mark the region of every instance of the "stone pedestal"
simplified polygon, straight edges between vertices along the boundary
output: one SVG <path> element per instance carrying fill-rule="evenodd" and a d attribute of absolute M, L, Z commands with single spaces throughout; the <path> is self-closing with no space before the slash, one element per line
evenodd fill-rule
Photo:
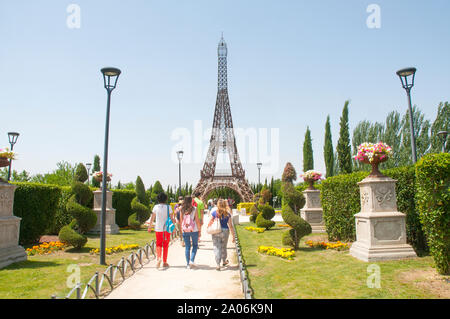
<path fill-rule="evenodd" d="M 106 211 L 105 234 L 115 234 L 119 233 L 119 228 L 115 221 L 115 209 L 112 208 L 112 192 L 108 190 L 106 192 Z M 102 194 L 102 190 L 100 189 L 93 192 L 94 194 L 94 206 L 93 210 L 97 217 L 97 223 L 95 227 L 88 232 L 96 235 L 101 233 L 101 216 Z"/>
<path fill-rule="evenodd" d="M 23 247 L 18 244 L 19 240 L 20 222 L 21 218 L 14 216 L 13 214 L 14 192 L 17 186 L 4 182 L 0 180 L 0 268 L 6 267 L 10 264 L 21 261 L 27 260 L 27 255 Z"/>
<path fill-rule="evenodd" d="M 320 190 L 312 190 L 308 189 L 303 191 L 306 201 L 305 206 L 301 210 L 301 217 L 311 225 L 312 231 L 314 233 L 322 233 L 326 232 L 324 223 L 323 218 L 323 211 L 321 206 L 320 195 Z"/>
<path fill-rule="evenodd" d="M 406 230 L 405 219 L 406 215 L 397 211 L 397 205 L 395 187 L 395 180 L 385 176 L 369 176 L 359 183 L 360 189 L 361 212 L 355 215 L 356 229 L 356 242 L 353 243 L 350 249 L 350 254 L 359 259 L 367 262 L 408 258 L 417 256 L 412 247 L 406 243 Z"/>

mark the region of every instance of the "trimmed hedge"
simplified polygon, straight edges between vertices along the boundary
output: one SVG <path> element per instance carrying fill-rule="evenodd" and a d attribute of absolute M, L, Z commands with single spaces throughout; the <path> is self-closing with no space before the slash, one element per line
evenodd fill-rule
<path fill-rule="evenodd" d="M 321 197 L 323 212 L 323 216 L 329 239 L 334 241 L 339 240 L 348 241 L 352 241 L 356 240 L 356 232 L 354 215 L 361 211 L 360 200 L 360 187 L 356 184 L 368 176 L 370 172 L 355 172 L 355 173 L 339 175 L 328 178 L 322 182 L 321 191 Z M 406 222 L 407 240 L 414 248 L 417 252 L 426 252 L 428 249 L 425 236 L 419 218 L 418 210 L 416 209 L 415 198 L 415 183 L 416 179 L 414 166 L 409 166 L 386 170 L 382 170 L 383 174 L 397 180 L 396 185 L 397 204 L 398 210 L 406 215 Z"/>
<path fill-rule="evenodd" d="M 420 219 L 427 235 L 430 252 L 433 257 L 438 272 L 442 274 L 450 274 L 450 171 L 450 154 L 446 153 L 429 154 L 420 159 L 416 166 L 416 170 L 417 182 L 416 186 L 417 190 L 416 197 L 418 209 L 420 213 Z"/>
<path fill-rule="evenodd" d="M 20 225 L 20 232 L 19 243 L 22 245 L 34 243 L 43 235 L 58 235 L 61 229 L 72 221 L 73 217 L 67 212 L 66 206 L 69 199 L 72 194 L 70 186 L 62 186 L 46 184 L 19 182 L 13 182 L 12 184 L 17 185 L 14 198 L 14 215 L 22 218 Z M 137 195 L 134 190 L 113 190 L 112 205 L 116 210 L 116 222 L 120 228 L 128 225 L 128 217 L 132 214 L 131 205 L 131 201 Z M 93 207 L 93 201 L 88 206 Z M 91 188 L 91 190 L 96 190 L 96 188 Z"/>
<path fill-rule="evenodd" d="M 131 203 L 134 197 L 136 197 L 136 192 L 133 190 L 124 190 L 112 189 L 113 194 L 112 195 L 112 206 L 116 211 L 116 224 L 120 227 L 126 227 L 128 224 L 128 218 L 133 212 L 131 208 Z"/>
<path fill-rule="evenodd" d="M 407 240 L 419 254 L 426 252 L 429 250 L 424 232 L 423 227 L 420 221 L 419 212 L 416 208 L 415 194 L 416 192 L 416 179 L 415 166 L 411 165 L 411 166 L 402 167 L 390 169 L 383 171 L 384 174 L 398 181 L 396 183 L 397 206 L 398 210 L 406 215 L 406 228 Z"/>
<path fill-rule="evenodd" d="M 12 184 L 19 186 L 15 189 L 13 214 L 21 218 L 20 227 L 19 243 L 23 245 L 36 242 L 46 231 L 53 222 L 58 206 L 61 195 L 61 188 L 55 185 L 31 183 L 24 183 L 16 182 Z"/>
<path fill-rule="evenodd" d="M 136 195 L 136 192 L 133 190 L 126 190 L 112 189 L 112 206 L 116 211 L 116 224 L 120 227 L 126 227 L 128 224 L 128 220 L 129 216 L 133 213 L 131 207 L 131 202 Z M 65 207 L 67 202 L 71 195 L 71 187 L 61 187 L 62 191 L 59 207 L 56 214 L 55 219 L 54 225 L 52 225 L 50 234 L 58 234 L 61 228 L 72 220 L 73 218 L 67 211 Z M 91 187 L 92 192 L 98 189 Z M 93 207 L 93 200 L 91 204 L 89 207 Z"/>
<path fill-rule="evenodd" d="M 356 184 L 369 175 L 369 172 L 354 172 L 356 173 L 346 174 L 330 177 L 322 181 L 321 192 L 321 200 L 323 212 L 323 218 L 330 242 L 338 240 L 345 241 L 354 241 L 356 237 L 355 220 L 354 215 L 360 211 L 360 187 Z"/>
<path fill-rule="evenodd" d="M 46 234 L 53 235 L 58 235 L 61 228 L 70 223 L 74 218 L 67 212 L 66 207 L 67 202 L 72 194 L 70 186 L 60 186 L 61 194 L 59 198 L 57 207 L 55 215 L 51 223 L 46 231 Z"/>

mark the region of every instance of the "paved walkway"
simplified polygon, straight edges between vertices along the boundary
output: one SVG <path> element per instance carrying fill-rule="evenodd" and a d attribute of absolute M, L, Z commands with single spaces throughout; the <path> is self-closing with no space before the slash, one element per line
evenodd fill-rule
<path fill-rule="evenodd" d="M 206 233 L 206 227 L 209 221 L 209 217 L 205 215 L 201 238 L 195 261 L 197 265 L 197 269 L 186 269 L 185 248 L 181 246 L 180 239 L 172 240 L 168 253 L 168 262 L 170 266 L 168 269 L 156 269 L 156 260 L 151 261 L 111 292 L 105 299 L 238 299 L 243 298 L 242 288 L 240 280 L 239 270 L 235 247 L 230 233 L 228 245 L 228 259 L 230 262 L 229 266 L 224 268 L 220 271 L 215 270 L 216 264 L 215 262 L 211 235 Z"/>

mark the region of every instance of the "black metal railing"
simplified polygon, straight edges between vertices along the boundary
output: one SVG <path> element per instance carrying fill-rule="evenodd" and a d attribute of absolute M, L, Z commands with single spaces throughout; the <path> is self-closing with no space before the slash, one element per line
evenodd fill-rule
<path fill-rule="evenodd" d="M 253 292 L 250 286 L 249 281 L 247 274 L 245 263 L 242 256 L 240 243 L 239 240 L 237 233 L 236 228 L 233 220 L 233 225 L 235 232 L 235 239 L 236 251 L 238 260 L 240 277 L 241 283 L 242 285 L 242 289 L 244 296 L 245 299 L 253 299 Z"/>

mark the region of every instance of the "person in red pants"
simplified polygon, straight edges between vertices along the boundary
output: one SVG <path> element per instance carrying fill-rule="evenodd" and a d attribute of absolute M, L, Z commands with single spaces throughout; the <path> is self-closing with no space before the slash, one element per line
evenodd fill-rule
<path fill-rule="evenodd" d="M 156 250 L 157 260 L 156 267 L 159 268 L 161 264 L 161 254 L 162 256 L 163 268 L 168 268 L 169 264 L 167 263 L 168 251 L 170 239 L 170 233 L 164 230 L 167 218 L 171 218 L 172 222 L 175 224 L 172 208 L 167 203 L 167 195 L 162 191 L 157 197 L 158 204 L 155 205 L 153 209 L 152 214 L 150 221 L 150 225 L 156 222 L 154 227 L 156 236 Z"/>

